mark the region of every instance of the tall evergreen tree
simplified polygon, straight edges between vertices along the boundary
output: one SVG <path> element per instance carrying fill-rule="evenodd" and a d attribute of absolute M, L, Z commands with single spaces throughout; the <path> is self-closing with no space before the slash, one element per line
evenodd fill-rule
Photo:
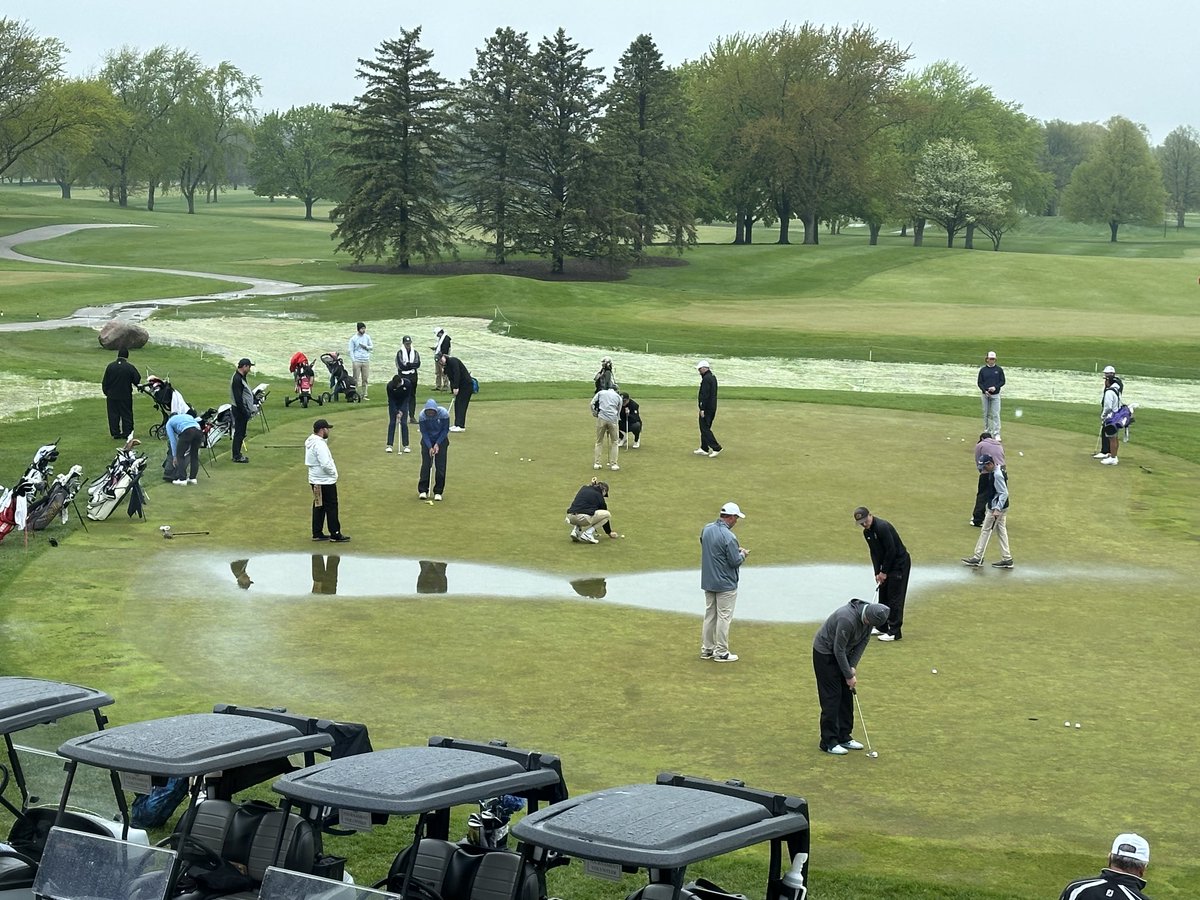
<path fill-rule="evenodd" d="M 599 147 L 616 180 L 612 198 L 629 213 L 633 254 L 638 255 L 661 234 L 678 249 L 695 240 L 694 223 L 699 181 L 698 166 L 682 82 L 677 72 L 664 67 L 661 54 L 650 35 L 639 35 L 622 56 L 603 99 L 606 111 L 600 126 Z"/>
<path fill-rule="evenodd" d="M 359 61 L 358 76 L 368 84 L 365 91 L 351 104 L 334 107 L 346 117 L 338 150 L 349 158 L 339 173 L 346 186 L 346 197 L 330 213 L 337 224 L 333 236 L 338 242 L 336 250 L 350 253 L 358 263 L 365 258 L 386 259 L 403 270 L 409 268 L 413 256 L 428 260 L 454 250 L 453 233 L 448 217 L 447 193 L 440 176 L 440 166 L 449 158 L 450 148 L 448 104 L 453 96 L 448 82 L 429 66 L 433 53 L 419 46 L 421 29 L 401 30 L 400 38 L 380 43 L 375 59 Z"/>
<path fill-rule="evenodd" d="M 464 224 L 490 237 L 482 242 L 495 264 L 505 264 L 508 254 L 519 246 L 519 223 L 528 206 L 529 169 L 528 164 L 529 105 L 528 96 L 531 84 L 531 54 L 526 34 L 502 27 L 477 52 L 476 65 L 462 83 L 455 105 L 458 144 L 457 189 Z"/>
<path fill-rule="evenodd" d="M 603 80 L 599 70 L 585 66 L 589 52 L 570 40 L 561 27 L 554 36 L 542 39 L 533 58 L 533 76 L 529 99 L 530 121 L 529 142 L 531 174 L 530 206 L 524 217 L 522 248 L 550 257 L 552 273 L 563 273 L 566 256 L 587 252 L 589 245 L 589 187 L 594 187 L 595 177 L 592 169 L 596 120 L 599 107 L 598 90 Z"/>

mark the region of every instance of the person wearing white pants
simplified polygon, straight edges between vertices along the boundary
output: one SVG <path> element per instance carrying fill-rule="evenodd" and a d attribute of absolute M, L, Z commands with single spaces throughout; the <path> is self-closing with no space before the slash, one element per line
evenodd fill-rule
<path fill-rule="evenodd" d="M 977 385 L 981 393 L 981 398 L 983 421 L 983 430 L 991 434 L 996 440 L 1000 440 L 1001 428 L 1001 391 L 1005 384 L 1005 375 L 1002 367 L 998 365 L 995 351 L 988 351 L 984 366 L 980 368 L 977 379 Z"/>

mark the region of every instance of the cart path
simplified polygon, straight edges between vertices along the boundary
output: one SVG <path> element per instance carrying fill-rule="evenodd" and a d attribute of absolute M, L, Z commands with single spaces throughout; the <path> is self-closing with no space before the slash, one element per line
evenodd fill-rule
<path fill-rule="evenodd" d="M 0 236 L 0 259 L 30 263 L 116 271 L 130 271 L 188 277 L 199 277 L 240 285 L 240 289 L 223 292 L 158 299 L 152 298 L 81 308 L 66 318 L 0 324 L 0 332 L 43 330 L 80 326 L 95 327 L 114 318 L 137 322 L 143 321 L 159 308 L 201 302 L 298 293 L 310 293 L 361 287 L 363 285 L 319 285 L 307 286 L 292 282 L 245 276 L 156 267 L 78 263 L 25 255 L 15 249 L 18 245 L 47 241 L 85 229 L 114 228 L 154 228 L 149 225 L 99 224 L 60 224 L 31 229 L 13 234 Z"/>
<path fill-rule="evenodd" d="M 511 337 L 482 318 L 421 318 L 373 321 L 369 327 L 377 347 L 375 370 L 389 371 L 392 356 L 405 334 L 413 334 L 416 347 L 427 357 L 436 327 L 444 327 L 455 337 L 455 347 L 481 382 L 578 381 L 587 386 L 603 355 L 612 356 L 617 380 L 630 384 L 695 385 L 695 357 L 562 344 Z M 892 394 L 960 395 L 977 410 L 976 376 L 979 365 L 890 363 L 843 359 L 732 358 L 714 351 L 709 355 L 721 384 L 730 387 L 771 387 Z M 315 358 L 327 350 L 345 351 L 348 325 L 280 317 L 216 316 L 175 321 L 167 316 L 152 321 L 153 341 L 220 354 L 232 362 L 246 354 L 255 360 L 260 375 L 290 381 L 287 363 L 297 349 Z M 193 297 L 136 301 L 80 310 L 65 320 L 0 324 L 0 330 L 18 331 L 83 325 L 97 329 L 114 315 L 142 321 L 160 307 L 203 301 L 353 288 L 361 285 L 311 286 L 250 277 L 161 268 L 91 265 L 87 268 L 127 270 L 210 278 L 247 285 L 247 289 Z M 1100 405 L 1101 376 L 1073 371 L 1007 367 L 1004 412 L 1007 421 L 1022 399 Z M 1200 380 L 1139 377 L 1127 380 L 1126 399 L 1145 408 L 1189 412 L 1200 410 Z M 90 389 L 78 383 L 47 382 L 24 391 L 0 391 L 0 416 L 80 396 L 99 396 L 99 386 Z M 15 245 L 54 238 L 85 228 L 153 226 L 56 225 L 0 237 L 0 258 L 56 265 L 82 265 L 25 256 L 12 249 Z"/>

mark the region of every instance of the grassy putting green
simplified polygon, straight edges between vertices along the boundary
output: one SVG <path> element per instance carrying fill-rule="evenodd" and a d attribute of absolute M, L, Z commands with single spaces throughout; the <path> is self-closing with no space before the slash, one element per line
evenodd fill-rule
<path fill-rule="evenodd" d="M 905 643 L 868 651 L 862 697 L 879 760 L 826 758 L 815 750 L 816 708 L 807 650 L 815 625 L 735 624 L 736 667 L 705 666 L 695 659 L 697 619 L 586 603 L 436 599 L 256 598 L 199 580 L 186 555 L 211 547 L 221 564 L 273 550 L 311 551 L 299 448 L 270 450 L 265 443 L 300 444 L 315 413 L 277 405 L 270 436 L 253 436 L 248 468 L 220 462 L 198 488 L 153 487 L 148 523 L 113 520 L 26 555 L 15 537 L 0 545 L 3 669 L 92 682 L 116 695 L 115 722 L 207 706 L 217 700 L 270 703 L 369 722 L 379 746 L 420 741 L 436 731 L 507 739 L 561 753 L 574 791 L 643 779 L 666 767 L 805 794 L 813 805 L 815 888 L 824 897 L 1041 897 L 1099 866 L 1114 829 L 1140 829 L 1156 845 L 1151 894 L 1195 892 L 1200 880 L 1185 843 L 1190 735 L 1196 733 L 1194 647 L 1182 608 L 1198 524 L 1194 415 L 1145 416 L 1115 471 L 1090 462 L 1095 409 L 1028 403 L 1022 425 L 1005 425 L 1013 464 L 1015 572 L 981 572 L 965 586 L 929 592 L 913 603 Z M 91 200 L 67 205 L 5 189 L 0 198 L 6 232 L 55 221 L 133 221 L 158 225 L 149 244 L 85 233 L 35 250 L 74 261 L 178 266 L 315 283 L 368 282 L 363 292 L 255 302 L 255 307 L 343 322 L 410 316 L 414 307 L 490 317 L 497 306 L 530 337 L 707 353 L 838 355 L 851 352 L 919 361 L 974 361 L 982 350 L 979 321 L 1007 363 L 1091 367 L 1112 357 L 1127 371 L 1169 375 L 1197 362 L 1188 321 L 1190 235 L 1109 250 L 1073 229 L 1028 238 L 1029 254 L 956 254 L 846 236 L 814 247 L 699 247 L 686 267 L 639 270 L 619 284 L 550 283 L 485 276 L 392 279 L 340 271 L 324 224 L 297 221 L 261 202 L 235 196 L 196 217 L 119 211 Z M 965 444 L 979 431 L 974 399 L 726 390 L 717 432 L 731 449 L 717 461 L 694 459 L 690 391 L 645 389 L 646 441 L 610 479 L 621 541 L 580 548 L 569 543 L 560 513 L 591 471 L 591 427 L 576 385 L 491 385 L 472 407 L 471 431 L 453 441 L 447 503 L 429 508 L 415 501 L 415 457 L 384 456 L 382 404 L 335 409 L 334 451 L 343 472 L 348 553 L 489 561 L 578 576 L 695 566 L 697 531 L 723 500 L 738 499 L 752 516 L 740 529 L 753 563 L 836 560 L 869 567 L 849 510 L 862 501 L 898 524 L 920 566 L 956 565 L 976 536 L 964 523 L 974 482 Z M 82 459 L 93 473 L 111 457 L 100 400 L 81 400 L 40 421 L 7 421 L 0 457 L 6 479 L 42 441 L 63 434 L 64 463 Z M 95 379 L 108 358 L 89 331 L 6 335 L 3 368 L 31 375 Z M 229 362 L 153 347 L 135 361 L 174 376 L 196 403 L 218 402 L 228 378 Z M 1145 339 L 1123 343 L 1094 332 L 1138 285 Z M 719 882 L 752 892 L 748 862 L 735 858 L 707 873 Z M 0 304 L 21 295 L 28 268 L 0 269 Z M 212 538 L 166 543 L 155 528 L 163 523 L 215 532 Z M 382 848 L 351 849 L 369 876 L 384 866 Z M 906 335 L 906 301 L 917 303 L 928 333 Z M 235 315 L 244 306 L 229 303 L 191 309 L 184 316 Z M 1021 338 L 1035 314 L 1048 330 L 1041 338 Z M 580 878 L 555 895 L 590 896 Z"/>

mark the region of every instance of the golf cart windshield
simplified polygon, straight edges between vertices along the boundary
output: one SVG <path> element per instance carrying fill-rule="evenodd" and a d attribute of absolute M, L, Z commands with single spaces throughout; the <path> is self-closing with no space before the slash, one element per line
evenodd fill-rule
<path fill-rule="evenodd" d="M 399 900 L 398 895 L 342 882 L 271 867 L 267 870 L 259 895 L 259 900 Z"/>
<path fill-rule="evenodd" d="M 170 872 L 176 854 L 172 851 L 129 843 L 117 839 L 82 833 L 60 828 L 52 828 L 47 839 L 46 851 L 33 886 L 34 896 L 48 900 L 95 900 L 99 898 L 137 898 L 141 900 L 163 900 L 166 896 Z"/>
<path fill-rule="evenodd" d="M 92 714 L 84 713 L 67 717 L 54 722 L 29 728 L 13 737 L 13 749 L 24 777 L 30 807 L 57 807 L 65 782 L 64 759 L 55 751 L 64 741 L 94 731 L 96 724 Z M 91 769 L 78 773 L 72 787 L 70 808 L 86 810 L 101 818 L 110 820 L 119 815 L 120 811 L 112 783 L 107 772 Z"/>

